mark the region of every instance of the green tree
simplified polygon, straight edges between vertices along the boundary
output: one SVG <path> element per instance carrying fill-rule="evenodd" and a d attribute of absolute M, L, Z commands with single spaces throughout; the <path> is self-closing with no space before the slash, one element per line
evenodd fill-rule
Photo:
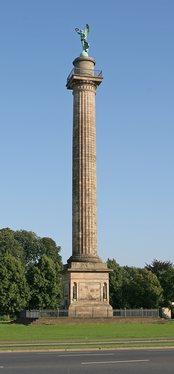
<path fill-rule="evenodd" d="M 25 263 L 27 274 L 27 279 L 30 289 L 31 294 L 29 306 L 31 308 L 44 308 L 44 306 L 51 308 L 51 304 L 55 306 L 59 306 L 61 302 L 62 288 L 62 277 L 61 273 L 62 267 L 62 260 L 60 254 L 61 246 L 57 246 L 54 240 L 50 238 L 46 237 L 40 238 L 35 233 L 26 231 L 25 230 L 15 231 L 15 240 L 22 246 L 24 253 Z M 54 291 L 52 295 L 50 287 L 45 288 L 45 292 L 48 292 L 48 295 L 45 295 L 45 303 L 44 300 L 43 295 L 37 296 L 37 290 L 33 290 L 35 286 L 37 289 L 37 281 L 39 285 L 44 282 L 43 279 L 40 268 L 43 261 L 43 257 L 52 260 L 53 271 L 51 267 L 47 269 L 47 278 L 48 276 L 49 269 L 51 273 L 50 278 L 55 273 L 56 285 L 56 302 L 55 304 Z M 53 297 L 52 303 L 48 300 Z"/>
<path fill-rule="evenodd" d="M 30 309 L 49 308 L 56 308 L 60 304 L 61 298 L 61 291 L 59 285 L 57 281 L 56 267 L 52 259 L 43 254 L 40 258 L 37 264 L 28 268 L 27 277 L 30 288 L 30 296 L 29 307 Z"/>
<path fill-rule="evenodd" d="M 62 264 L 62 262 L 60 254 L 61 247 L 56 245 L 55 241 L 53 239 L 46 237 L 41 238 L 37 236 L 34 232 L 24 230 L 21 230 L 14 232 L 14 238 L 17 243 L 22 247 L 26 266 L 30 264 L 37 264 L 43 254 L 45 254 L 54 261 L 59 263 L 60 267 Z"/>
<path fill-rule="evenodd" d="M 13 316 L 24 308 L 27 304 L 29 297 L 29 289 L 26 281 L 25 272 L 24 268 L 20 260 L 10 254 L 6 253 L 0 256 L 0 311 L 1 315 L 5 314 Z"/>
<path fill-rule="evenodd" d="M 162 298 L 162 289 L 158 280 L 156 276 L 146 269 L 137 268 L 133 267 L 129 267 L 125 266 L 124 269 L 124 275 L 122 287 L 122 296 L 125 303 L 125 307 L 132 308 L 141 308 L 139 307 L 148 308 L 155 308 L 161 306 Z"/>
<path fill-rule="evenodd" d="M 14 231 L 8 228 L 0 229 L 0 248 L 1 264 L 5 255 L 11 255 L 18 263 L 19 267 L 23 268 L 23 273 L 24 279 L 27 273 L 26 283 L 28 281 L 28 287 L 23 289 L 26 293 L 26 301 L 30 300 L 30 303 L 26 304 L 26 307 L 31 307 L 35 308 L 40 307 L 54 307 L 60 305 L 62 290 L 61 274 L 62 266 L 62 260 L 60 254 L 60 247 L 56 245 L 55 241 L 48 237 L 41 238 L 31 231 L 22 230 Z M 10 306 L 9 313 L 13 310 L 17 310 L 15 306 L 15 299 L 14 302 L 14 306 L 12 305 L 13 299 L 10 299 Z M 41 295 L 38 294 L 37 290 L 41 290 Z M 30 293 L 30 298 L 28 294 L 28 288 Z M 43 296 L 43 292 L 45 292 L 45 296 Z M 42 293 L 42 286 L 44 290 Z"/>
<path fill-rule="evenodd" d="M 174 301 L 174 267 L 170 268 L 166 271 L 161 273 L 158 278 L 163 289 L 163 294 L 164 300 L 163 305 L 166 306 L 170 306 L 172 301 L 173 303 Z"/>
<path fill-rule="evenodd" d="M 173 264 L 169 261 L 162 261 L 155 259 L 154 259 L 150 265 L 146 264 L 146 269 L 147 269 L 157 276 L 158 279 L 163 290 L 163 305 L 166 306 L 170 305 L 173 300 L 174 302 L 174 269 Z"/>
<path fill-rule="evenodd" d="M 61 247 L 56 245 L 55 241 L 53 239 L 46 237 L 42 237 L 44 238 L 40 238 L 41 253 L 42 255 L 45 254 L 54 261 L 59 263 L 60 265 L 61 263 L 61 257 L 60 255 Z"/>
<path fill-rule="evenodd" d="M 114 309 L 118 308 L 122 308 L 124 302 L 122 296 L 122 288 L 123 274 L 123 270 L 116 261 L 115 259 L 108 259 L 107 263 L 108 267 L 108 268 L 112 270 L 109 275 L 109 279 L 110 297 L 110 303 Z"/>
<path fill-rule="evenodd" d="M 153 273 L 154 273 L 158 278 L 160 274 L 169 270 L 173 267 L 173 264 L 169 261 L 162 261 L 155 259 L 154 259 L 151 264 L 146 264 L 145 268 L 148 270 L 149 270 Z"/>
<path fill-rule="evenodd" d="M 14 237 L 16 241 L 23 249 L 24 259 L 26 267 L 31 263 L 33 263 L 31 264 L 37 263 L 40 258 L 41 254 L 41 247 L 40 238 L 34 233 L 30 231 L 23 230 L 19 230 L 19 231 L 14 232 Z"/>
<path fill-rule="evenodd" d="M 141 308 L 139 307 L 148 308 L 155 308 L 161 305 L 162 299 L 162 289 L 156 275 L 146 269 L 142 269 L 138 268 L 125 266 L 121 268 L 114 259 L 107 261 L 108 267 L 112 269 L 112 271 L 110 274 L 110 302 L 113 308 Z"/>
<path fill-rule="evenodd" d="M 14 231 L 8 228 L 4 228 L 0 230 L 0 255 L 10 254 L 16 258 L 23 262 L 24 260 L 24 254 L 22 246 L 15 239 L 14 235 Z"/>

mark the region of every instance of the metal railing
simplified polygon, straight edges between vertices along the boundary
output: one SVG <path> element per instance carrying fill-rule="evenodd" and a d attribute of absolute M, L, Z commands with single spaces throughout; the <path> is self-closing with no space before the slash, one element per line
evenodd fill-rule
<path fill-rule="evenodd" d="M 68 74 L 67 82 L 67 84 L 73 75 L 78 75 L 88 77 L 102 77 L 102 70 L 93 69 L 89 69 L 81 68 L 74 67 L 71 71 L 69 75 Z"/>
<path fill-rule="evenodd" d="M 113 312 L 113 316 L 111 316 L 110 308 L 109 310 L 108 308 L 108 314 L 106 309 L 106 316 L 104 317 L 123 318 L 158 318 L 159 316 L 159 309 L 142 309 L 144 308 L 136 309 L 129 309 L 123 308 L 125 309 L 114 309 Z M 23 311 L 23 318 L 25 315 L 25 318 L 30 319 L 49 318 L 53 318 L 68 317 L 68 310 L 64 309 L 57 309 L 51 310 L 42 309 L 38 310 L 29 310 Z M 101 318 L 101 315 L 94 309 L 96 308 L 91 308 L 91 312 L 86 314 L 86 316 L 82 316 L 80 317 L 87 318 Z M 79 314 L 78 314 L 75 309 L 73 314 L 71 310 L 71 315 L 69 315 L 73 318 L 80 318 Z"/>
<path fill-rule="evenodd" d="M 42 309 L 38 310 L 26 310 L 26 314 L 25 317 L 28 318 L 34 319 L 43 318 L 52 318 L 67 317 L 68 315 L 68 310 L 62 309 L 57 309 L 51 310 Z"/>
<path fill-rule="evenodd" d="M 113 310 L 113 317 L 130 318 L 132 317 L 137 318 L 145 318 L 149 317 L 154 318 L 158 318 L 159 316 L 159 309 L 142 309 L 144 308 L 136 309 L 129 309 L 123 308 L 125 309 L 117 309 Z"/>

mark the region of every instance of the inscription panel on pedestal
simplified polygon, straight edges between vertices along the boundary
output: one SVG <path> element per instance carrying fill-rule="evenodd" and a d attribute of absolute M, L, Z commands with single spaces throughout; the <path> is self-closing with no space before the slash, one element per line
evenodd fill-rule
<path fill-rule="evenodd" d="M 101 287 L 100 283 L 90 282 L 88 283 L 80 282 L 78 286 L 78 291 L 79 289 L 78 296 L 78 300 L 81 301 L 101 301 Z"/>

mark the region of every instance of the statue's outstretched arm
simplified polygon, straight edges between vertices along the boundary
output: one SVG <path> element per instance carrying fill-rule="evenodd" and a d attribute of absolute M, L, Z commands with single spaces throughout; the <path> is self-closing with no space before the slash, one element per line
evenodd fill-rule
<path fill-rule="evenodd" d="M 79 34 L 81 34 L 81 30 L 79 28 L 75 28 L 75 31 Z"/>

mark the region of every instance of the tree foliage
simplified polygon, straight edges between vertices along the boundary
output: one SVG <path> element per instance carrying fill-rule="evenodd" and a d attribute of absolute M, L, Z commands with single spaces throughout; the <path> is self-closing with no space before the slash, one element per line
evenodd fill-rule
<path fill-rule="evenodd" d="M 169 261 L 162 261 L 155 259 L 154 259 L 151 264 L 146 264 L 146 269 L 147 269 L 157 276 L 158 279 L 163 290 L 163 305 L 166 306 L 170 305 L 173 300 L 174 302 L 174 269 L 173 264 Z"/>
<path fill-rule="evenodd" d="M 125 275 L 123 282 L 123 293 L 126 304 L 125 306 L 129 308 L 154 308 L 159 307 L 162 301 L 162 289 L 158 280 L 157 277 L 146 269 L 137 268 L 133 267 L 128 267 L 124 267 Z"/>
<path fill-rule="evenodd" d="M 138 268 L 125 266 L 121 267 L 117 264 L 115 260 L 108 260 L 108 266 L 113 270 L 110 276 L 110 301 L 113 308 L 141 308 L 139 307 L 148 308 L 155 308 L 162 304 L 162 295 L 163 291 L 157 278 L 156 275 L 146 269 L 142 269 Z"/>
<path fill-rule="evenodd" d="M 154 273 L 158 278 L 160 274 L 169 270 L 173 267 L 173 264 L 169 261 L 162 261 L 155 259 L 154 259 L 151 264 L 146 264 L 145 268 L 148 270 L 149 270 L 153 273 Z"/>
<path fill-rule="evenodd" d="M 50 238 L 46 237 L 41 238 L 36 235 L 35 233 L 26 231 L 25 230 L 22 230 L 14 232 L 14 238 L 17 243 L 22 247 L 25 264 L 27 266 L 34 263 L 37 263 L 40 259 L 43 254 L 45 254 L 54 261 L 60 263 L 61 263 L 61 258 L 60 253 L 61 247 L 57 246 L 54 240 Z"/>
<path fill-rule="evenodd" d="M 8 228 L 0 229 L 0 273 L 0 314 L 5 313 L 15 313 L 25 307 L 40 308 L 49 308 L 58 307 L 61 302 L 61 280 L 62 260 L 60 254 L 60 247 L 56 245 L 55 241 L 48 237 L 40 238 L 35 233 L 22 230 L 18 231 L 14 231 Z"/>
<path fill-rule="evenodd" d="M 25 272 L 24 268 L 20 260 L 16 259 L 13 255 L 6 253 L 4 255 L 0 254 L 0 311 L 1 315 L 6 314 L 12 316 L 23 309 L 26 306 L 29 299 L 29 288 L 26 281 Z"/>
<path fill-rule="evenodd" d="M 109 268 L 113 271 L 111 272 L 110 273 L 110 302 L 114 309 L 119 308 L 121 308 L 124 303 L 123 299 L 122 290 L 122 284 L 124 275 L 123 274 L 123 270 L 116 261 L 115 259 L 110 260 L 109 258 L 107 262 Z"/>
<path fill-rule="evenodd" d="M 61 291 L 58 283 L 57 282 L 56 268 L 55 268 L 53 260 L 45 254 L 43 254 L 35 265 L 28 268 L 27 277 L 28 283 L 30 287 L 30 294 L 29 309 L 50 308 L 48 309 L 56 308 L 60 304 L 61 298 Z"/>
<path fill-rule="evenodd" d="M 24 252 L 22 247 L 18 241 L 16 241 L 14 235 L 14 231 L 8 228 L 5 228 L 0 230 L 0 255 L 10 254 L 16 258 L 17 259 L 23 262 L 24 260 Z"/>

